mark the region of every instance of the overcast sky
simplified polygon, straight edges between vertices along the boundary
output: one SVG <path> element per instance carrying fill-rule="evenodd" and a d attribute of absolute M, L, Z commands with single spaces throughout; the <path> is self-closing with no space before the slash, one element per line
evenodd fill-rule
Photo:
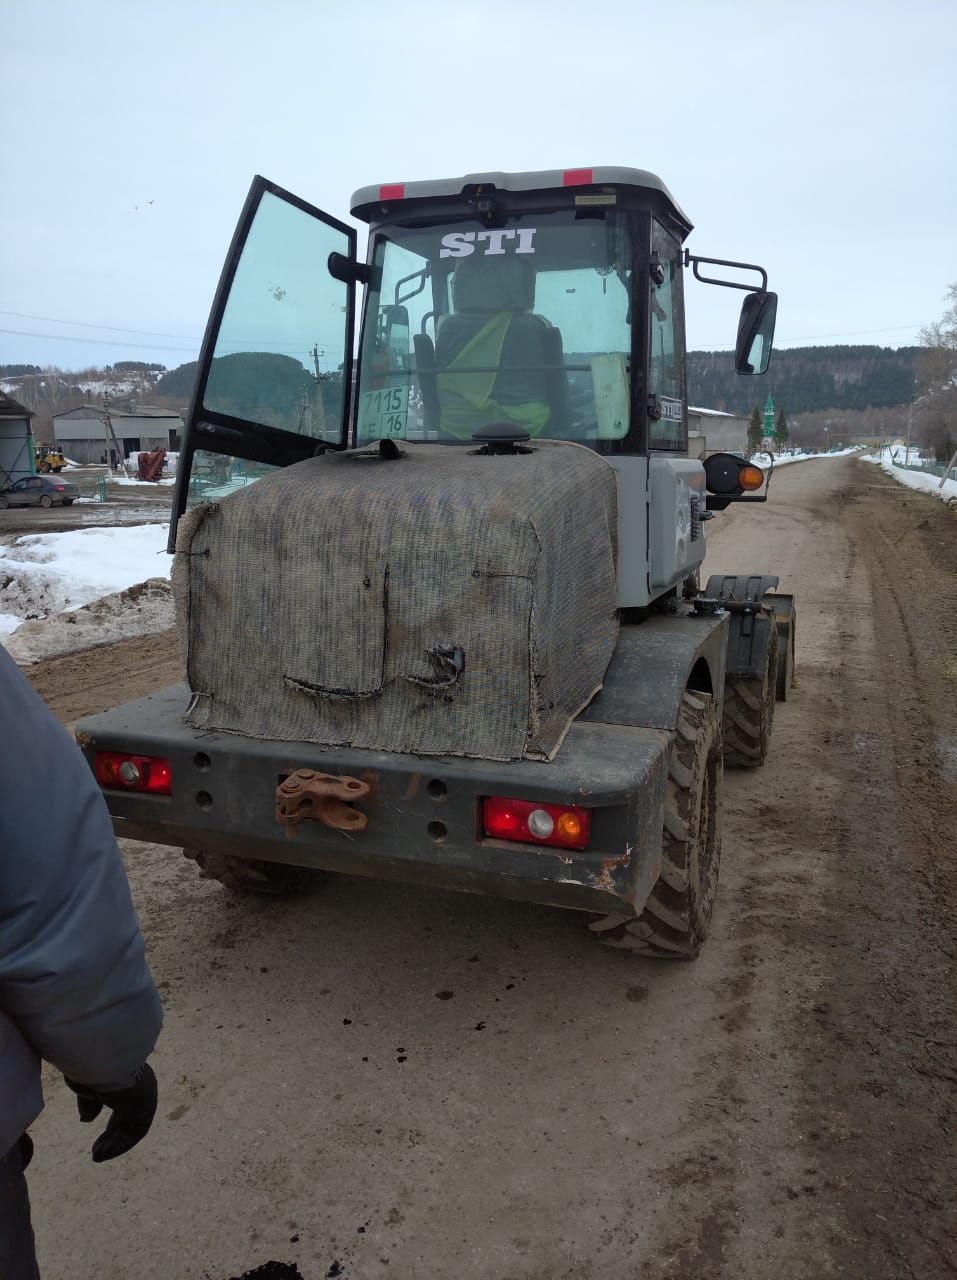
<path fill-rule="evenodd" d="M 251 178 L 257 172 L 346 220 L 352 191 L 365 184 L 501 170 L 626 165 L 657 172 L 696 226 L 688 245 L 700 254 L 762 263 L 780 297 L 777 345 L 915 342 L 920 326 L 941 316 L 947 286 L 957 278 L 957 0 L 723 0 L 566 2 L 562 0 L 339 0 L 138 0 L 9 0 L 4 15 L 4 73 L 0 87 L 4 166 L 0 227 L 0 363 L 27 362 L 77 369 L 124 359 L 156 359 L 171 367 L 195 358 L 226 249 Z M 733 345 L 740 294 L 687 282 L 688 346 L 717 349 Z"/>

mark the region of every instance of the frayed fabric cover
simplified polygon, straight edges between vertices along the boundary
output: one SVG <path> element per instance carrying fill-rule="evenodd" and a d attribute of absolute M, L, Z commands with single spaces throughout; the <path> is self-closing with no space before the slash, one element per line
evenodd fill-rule
<path fill-rule="evenodd" d="M 388 460 L 371 451 L 331 453 L 282 469 L 231 495 L 188 511 L 179 523 L 173 581 L 192 697 L 187 724 L 255 737 L 418 754 L 499 759 L 552 759 L 574 717 L 599 690 L 616 642 L 616 483 L 614 471 L 598 454 L 572 443 L 538 441 L 528 453 L 492 457 L 459 446 L 407 446 L 401 458 Z"/>

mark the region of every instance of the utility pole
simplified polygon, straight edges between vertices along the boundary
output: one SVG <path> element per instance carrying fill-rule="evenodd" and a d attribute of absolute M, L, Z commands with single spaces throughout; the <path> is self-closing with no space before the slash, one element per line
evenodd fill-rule
<path fill-rule="evenodd" d="M 315 372 L 316 386 L 315 391 L 313 421 L 316 435 L 320 438 L 324 438 L 326 434 L 326 420 L 323 390 L 325 377 L 320 370 L 320 359 L 325 353 L 319 351 L 316 345 L 311 352 L 313 359 Z"/>
<path fill-rule="evenodd" d="M 103 418 L 117 457 L 123 470 L 124 475 L 129 479 L 129 474 L 126 465 L 126 460 L 120 448 L 113 426 L 109 408 L 109 394 L 105 394 L 104 399 Z"/>
<path fill-rule="evenodd" d="M 956 450 L 945 467 L 939 483 L 938 488 L 943 489 L 946 480 L 957 462 L 957 452 Z"/>

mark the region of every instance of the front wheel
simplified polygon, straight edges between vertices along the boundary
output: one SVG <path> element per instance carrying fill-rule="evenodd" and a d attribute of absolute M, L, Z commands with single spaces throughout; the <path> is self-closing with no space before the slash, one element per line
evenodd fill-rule
<path fill-rule="evenodd" d="M 604 944 L 648 956 L 667 958 L 694 958 L 707 933 L 716 898 L 721 849 L 720 812 L 722 778 L 721 729 L 713 697 L 686 689 L 682 697 L 669 764 L 660 874 L 640 917 L 606 916 L 589 925 Z"/>
<path fill-rule="evenodd" d="M 315 869 L 240 857 L 187 847 L 183 851 L 185 857 L 198 865 L 201 878 L 217 880 L 230 890 L 273 896 L 295 896 L 315 887 L 331 877 L 331 873 Z"/>
<path fill-rule="evenodd" d="M 47 494 L 43 494 L 40 498 L 39 502 L 41 506 L 47 509 L 51 508 L 53 504 L 53 499 Z"/>

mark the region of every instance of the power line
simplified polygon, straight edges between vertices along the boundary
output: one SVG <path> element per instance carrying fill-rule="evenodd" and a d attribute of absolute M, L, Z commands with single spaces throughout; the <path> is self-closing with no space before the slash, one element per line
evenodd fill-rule
<path fill-rule="evenodd" d="M 775 336 L 775 348 L 779 349 L 783 343 L 813 342 L 829 339 L 867 336 L 872 334 L 889 333 L 910 331 L 921 326 L 916 322 L 912 324 L 862 331 L 852 331 L 821 335 L 804 335 L 792 337 Z M 696 350 L 713 349 L 728 349 L 726 337 L 716 344 L 703 342 L 696 345 Z"/>
<path fill-rule="evenodd" d="M 87 322 L 81 322 L 43 315 L 0 310 L 0 315 L 33 319 L 78 327 L 83 327 L 104 330 L 121 333 L 129 333 L 145 336 L 163 337 L 189 341 L 200 341 L 192 335 L 177 335 L 153 331 L 143 331 L 136 329 L 125 328 Z M 5 329 L 4 332 L 19 332 Z"/>
<path fill-rule="evenodd" d="M 889 333 L 910 331 L 921 326 L 916 321 L 915 323 L 892 327 L 862 331 L 851 331 L 844 333 L 820 335 L 806 335 L 793 338 L 782 339 L 789 342 L 804 341 L 816 341 L 828 338 L 859 336 L 865 336 L 870 334 Z"/>
<path fill-rule="evenodd" d="M 87 339 L 65 335 L 58 335 L 0 328 L 0 334 L 5 334 L 78 343 L 86 345 L 108 345 L 112 347 L 137 348 L 156 351 L 158 343 L 145 344 L 130 342 L 119 339 L 110 340 L 102 339 Z M 198 345 L 190 347 L 176 347 L 163 344 L 163 350 L 168 351 L 172 350 L 196 353 L 198 349 Z"/>

